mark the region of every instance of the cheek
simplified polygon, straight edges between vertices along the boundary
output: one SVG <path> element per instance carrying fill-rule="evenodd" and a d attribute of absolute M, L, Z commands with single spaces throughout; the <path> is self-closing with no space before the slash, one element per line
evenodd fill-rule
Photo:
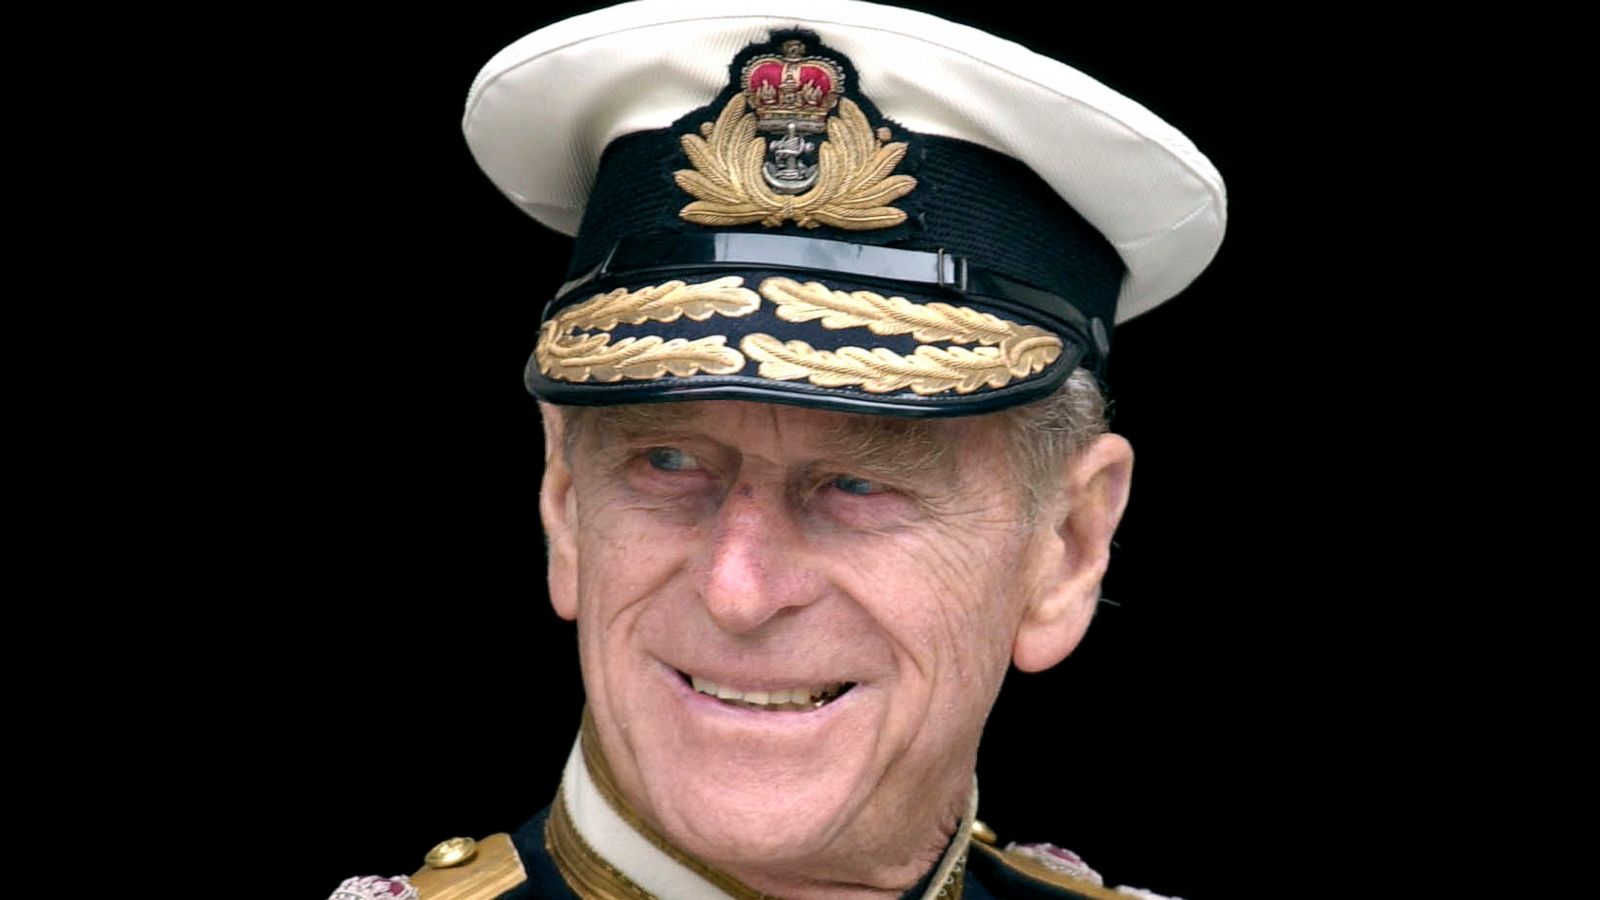
<path fill-rule="evenodd" d="M 940 692 L 972 692 L 977 699 L 995 693 L 1011 657 L 1011 647 L 1021 610 L 1019 565 L 1023 539 L 1008 532 L 997 534 L 952 527 L 841 542 L 829 549 L 850 592 L 864 605 L 916 671 Z"/>
<path fill-rule="evenodd" d="M 695 543 L 697 532 L 695 527 L 676 522 L 640 505 L 599 497 L 586 504 L 580 501 L 577 552 L 577 580 L 580 624 L 590 631 L 586 638 L 614 640 L 613 632 L 639 613 L 647 601 L 684 569 L 687 549 Z"/>

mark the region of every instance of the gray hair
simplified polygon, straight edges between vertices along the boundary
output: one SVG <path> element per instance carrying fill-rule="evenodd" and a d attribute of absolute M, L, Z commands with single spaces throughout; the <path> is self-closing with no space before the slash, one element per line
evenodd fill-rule
<path fill-rule="evenodd" d="M 1000 413 L 1008 430 L 1010 462 L 1023 488 L 1030 516 L 1038 511 L 1051 495 L 1061 466 L 1098 436 L 1108 431 L 1110 405 L 1093 374 L 1080 366 L 1054 392 L 1038 400 Z"/>

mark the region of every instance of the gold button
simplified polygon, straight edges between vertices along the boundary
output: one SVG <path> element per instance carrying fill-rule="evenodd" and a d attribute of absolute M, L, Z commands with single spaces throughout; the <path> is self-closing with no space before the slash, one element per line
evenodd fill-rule
<path fill-rule="evenodd" d="M 998 838 L 997 834 L 988 826 L 980 820 L 975 819 L 972 826 L 972 837 L 976 840 L 987 845 L 996 845 Z"/>
<path fill-rule="evenodd" d="M 439 869 L 457 866 L 469 860 L 476 853 L 476 842 L 470 838 L 458 837 L 442 841 L 428 852 L 424 861 L 429 867 Z"/>

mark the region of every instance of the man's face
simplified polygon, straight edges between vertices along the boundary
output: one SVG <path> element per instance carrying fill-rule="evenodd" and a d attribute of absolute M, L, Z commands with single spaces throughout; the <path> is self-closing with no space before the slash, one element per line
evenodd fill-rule
<path fill-rule="evenodd" d="M 683 849 L 735 872 L 752 861 L 798 871 L 859 856 L 863 847 L 896 843 L 913 824 L 953 827 L 964 803 L 983 723 L 1000 687 L 1021 618 L 1047 564 L 1008 465 L 1002 425 L 991 416 L 915 424 L 769 404 L 702 402 L 591 411 L 567 467 L 554 460 L 545 493 L 547 527 L 552 527 L 552 596 L 559 612 L 577 617 L 587 701 L 620 789 L 634 810 Z M 932 860 L 905 860 L 912 871 Z"/>

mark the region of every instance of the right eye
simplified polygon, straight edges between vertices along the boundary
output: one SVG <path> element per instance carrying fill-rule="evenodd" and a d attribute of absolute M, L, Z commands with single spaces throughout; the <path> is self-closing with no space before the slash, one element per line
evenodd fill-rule
<path fill-rule="evenodd" d="M 657 447 L 647 450 L 646 457 L 651 466 L 659 470 L 670 472 L 677 472 L 693 470 L 700 468 L 698 460 L 691 454 L 679 448 L 673 447 Z"/>

